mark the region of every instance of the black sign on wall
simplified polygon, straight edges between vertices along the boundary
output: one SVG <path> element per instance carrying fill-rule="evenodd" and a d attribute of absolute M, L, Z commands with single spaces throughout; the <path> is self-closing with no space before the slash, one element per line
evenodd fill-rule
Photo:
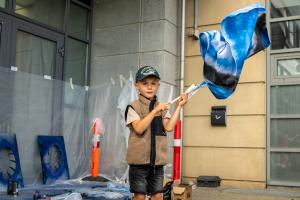
<path fill-rule="evenodd" d="M 226 126 L 226 106 L 212 106 L 211 111 L 211 125 L 214 126 Z"/>

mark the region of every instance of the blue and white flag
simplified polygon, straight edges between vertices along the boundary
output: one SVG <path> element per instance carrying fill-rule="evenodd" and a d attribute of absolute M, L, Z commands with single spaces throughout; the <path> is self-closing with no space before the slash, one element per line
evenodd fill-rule
<path fill-rule="evenodd" d="M 238 83 L 243 66 L 246 59 L 260 51 L 268 47 L 270 43 L 267 31 L 266 24 L 265 9 L 261 3 L 257 3 L 231 13 L 222 20 L 221 25 L 221 31 L 209 31 L 200 33 L 200 48 L 204 62 L 204 68 L 203 73 L 207 84 L 210 90 L 217 99 L 226 99 L 234 92 Z"/>

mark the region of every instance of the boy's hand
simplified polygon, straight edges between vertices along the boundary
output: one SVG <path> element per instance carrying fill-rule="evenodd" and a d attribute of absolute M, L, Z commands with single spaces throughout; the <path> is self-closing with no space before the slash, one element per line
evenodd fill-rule
<path fill-rule="evenodd" d="M 160 103 L 153 109 L 157 112 L 155 113 L 162 111 L 170 109 L 169 108 L 169 107 L 168 103 Z"/>
<path fill-rule="evenodd" d="M 178 106 L 182 107 L 187 103 L 188 99 L 188 94 L 186 93 L 182 93 L 181 96 L 181 98 L 178 104 Z"/>

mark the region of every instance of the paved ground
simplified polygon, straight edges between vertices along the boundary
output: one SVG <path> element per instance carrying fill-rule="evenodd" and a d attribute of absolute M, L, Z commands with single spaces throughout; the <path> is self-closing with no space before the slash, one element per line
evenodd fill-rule
<path fill-rule="evenodd" d="M 274 188 L 262 190 L 241 189 L 237 189 L 219 188 L 221 187 L 215 188 L 205 188 L 201 187 L 201 188 L 198 187 L 193 190 L 192 197 L 193 200 L 300 200 L 300 188 L 295 188 L 291 189 L 287 188 L 281 189 L 283 188 Z"/>

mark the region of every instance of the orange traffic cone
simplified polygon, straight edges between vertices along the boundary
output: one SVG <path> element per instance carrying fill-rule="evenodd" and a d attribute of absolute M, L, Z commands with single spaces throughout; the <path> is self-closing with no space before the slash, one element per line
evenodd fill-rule
<path fill-rule="evenodd" d="M 93 138 L 92 156 L 91 167 L 91 176 L 84 177 L 82 180 L 85 181 L 92 181 L 103 182 L 107 182 L 110 181 L 106 178 L 99 175 L 99 165 L 101 154 L 101 145 L 100 147 L 101 141 L 101 135 L 102 137 L 104 133 L 103 131 L 102 122 L 100 118 L 96 118 L 93 122 L 92 128 Z"/>
<path fill-rule="evenodd" d="M 98 118 L 97 118 L 93 121 L 93 125 L 92 129 L 93 133 L 93 139 L 92 156 L 91 174 L 92 177 L 98 177 L 99 175 L 99 169 L 100 151 L 100 135 L 102 131 L 101 132 L 102 125 L 101 120 Z"/>

